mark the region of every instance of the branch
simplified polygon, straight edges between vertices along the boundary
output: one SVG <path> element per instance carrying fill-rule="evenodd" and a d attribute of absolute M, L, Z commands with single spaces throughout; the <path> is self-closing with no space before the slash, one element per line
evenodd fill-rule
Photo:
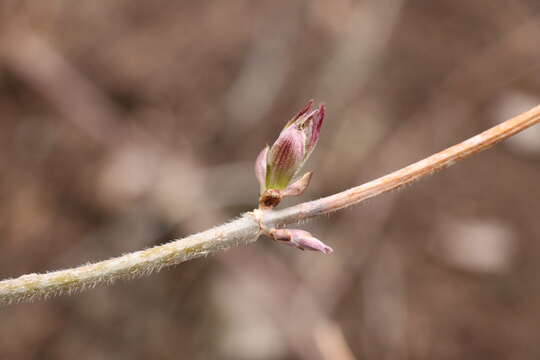
<path fill-rule="evenodd" d="M 253 212 L 248 212 L 238 219 L 226 224 L 162 245 L 107 260 L 70 269 L 40 274 L 27 274 L 14 279 L 0 280 L 0 306 L 41 298 L 47 298 L 63 294 L 73 294 L 95 286 L 109 284 L 118 279 L 134 279 L 156 272 L 166 267 L 231 248 L 246 245 L 256 241 L 261 231 Z M 333 195 L 280 210 L 262 211 L 264 224 L 270 227 L 278 227 L 342 209 L 358 203 L 364 200 L 411 183 L 423 177 L 434 173 L 483 150 L 531 126 L 540 122 L 540 105 L 530 110 L 500 124 L 463 142 L 406 167 L 367 183 Z"/>
<path fill-rule="evenodd" d="M 267 212 L 264 221 L 269 227 L 299 222 L 306 219 L 340 210 L 382 193 L 402 187 L 452 165 L 456 162 L 482 151 L 540 122 L 540 104 L 530 110 L 489 129 L 460 143 L 401 169 L 361 185 L 333 195 L 287 208 L 279 211 Z"/>

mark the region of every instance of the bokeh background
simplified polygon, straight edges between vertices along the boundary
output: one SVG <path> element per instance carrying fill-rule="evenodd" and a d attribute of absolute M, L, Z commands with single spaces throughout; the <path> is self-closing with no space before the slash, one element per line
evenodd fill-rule
<path fill-rule="evenodd" d="M 153 246 L 224 222 L 256 206 L 258 188 L 251 166 L 262 146 L 273 141 L 284 123 L 311 97 L 328 104 L 328 116 L 319 145 L 306 167 L 316 170 L 310 190 L 295 202 L 328 195 L 379 176 L 445 148 L 540 103 L 540 3 L 536 0 L 492 0 L 174 1 L 170 0 L 48 1 L 1 0 L 0 11 L 0 279 L 69 267 Z M 539 125 L 494 148 L 402 190 L 375 198 L 356 207 L 301 225 L 336 249 L 331 256 L 303 252 L 262 239 L 254 245 L 183 264 L 146 278 L 88 291 L 80 295 L 0 308 L 0 359 L 9 359 L 495 359 L 539 359 L 540 328 L 540 129 Z"/>

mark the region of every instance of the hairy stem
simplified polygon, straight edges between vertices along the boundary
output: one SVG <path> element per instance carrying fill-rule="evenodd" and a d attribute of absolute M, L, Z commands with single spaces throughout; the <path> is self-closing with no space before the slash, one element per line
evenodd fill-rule
<path fill-rule="evenodd" d="M 540 122 L 540 105 L 488 130 L 434 155 L 394 172 L 364 184 L 333 195 L 280 210 L 270 210 L 262 212 L 262 218 L 256 219 L 253 212 L 249 212 L 234 221 L 200 233 L 162 245 L 96 263 L 70 269 L 40 274 L 27 274 L 14 279 L 0 280 L 0 305 L 27 301 L 37 298 L 47 298 L 57 295 L 75 293 L 95 286 L 108 284 L 118 279 L 132 279 L 151 274 L 165 267 L 256 241 L 261 231 L 258 221 L 262 220 L 267 227 L 278 227 L 342 209 L 358 203 L 366 199 L 411 183 L 481 151 L 535 124 Z"/>
<path fill-rule="evenodd" d="M 15 303 L 33 300 L 39 298 L 49 298 L 57 295 L 77 293 L 86 289 L 101 285 L 109 284 L 118 279 L 134 279 L 157 272 L 163 268 L 230 248 L 248 244 L 256 240 L 260 231 L 259 226 L 254 217 L 247 214 L 242 217 L 233 221 L 188 237 L 165 244 L 96 263 L 80 266 L 75 268 L 39 274 L 27 274 L 14 279 L 0 281 L 0 306 Z"/>

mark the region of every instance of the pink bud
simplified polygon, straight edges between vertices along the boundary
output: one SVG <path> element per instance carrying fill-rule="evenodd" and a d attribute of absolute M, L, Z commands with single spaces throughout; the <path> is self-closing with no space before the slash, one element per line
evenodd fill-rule
<path fill-rule="evenodd" d="M 290 184 L 293 179 L 299 171 L 317 144 L 325 115 L 325 106 L 321 104 L 318 108 L 312 109 L 314 101 L 310 100 L 286 125 L 275 142 L 271 147 L 263 149 L 256 160 L 255 168 L 255 172 L 260 185 L 260 193 L 262 194 L 268 190 L 277 190 L 283 196 L 289 196 L 301 194 L 309 184 L 311 174 L 305 175 L 292 184 Z"/>
<path fill-rule="evenodd" d="M 305 157 L 305 135 L 299 130 L 293 127 L 290 127 L 282 132 L 269 151 L 267 158 L 268 170 L 266 181 L 266 187 L 269 189 L 277 189 L 281 190 L 286 188 L 298 170 Z"/>
<path fill-rule="evenodd" d="M 333 249 L 314 237 L 308 232 L 303 230 L 291 229 L 271 229 L 270 234 L 275 240 L 280 241 L 285 241 L 288 245 L 296 247 L 302 250 L 306 250 L 317 251 L 327 254 L 332 253 Z"/>

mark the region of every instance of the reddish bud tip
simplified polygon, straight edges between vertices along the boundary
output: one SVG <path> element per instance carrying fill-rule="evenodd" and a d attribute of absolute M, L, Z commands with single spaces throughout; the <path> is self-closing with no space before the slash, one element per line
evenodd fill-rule
<path fill-rule="evenodd" d="M 296 122 L 297 120 L 310 111 L 313 105 L 314 101 L 313 99 L 310 99 L 304 107 L 285 125 L 285 129 L 286 128 L 290 126 Z"/>

